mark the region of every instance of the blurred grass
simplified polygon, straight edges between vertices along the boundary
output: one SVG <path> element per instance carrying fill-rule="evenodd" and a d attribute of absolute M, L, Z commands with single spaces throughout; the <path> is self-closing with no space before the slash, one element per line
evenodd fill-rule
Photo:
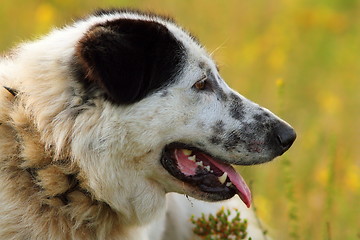
<path fill-rule="evenodd" d="M 347 240 L 360 239 L 360 93 L 360 2 L 356 0 L 283 0 L 274 1 L 216 0 L 175 0 L 171 1 L 151 0 L 82 0 L 78 1 L 64 0 L 2 0 L 0 8 L 0 52 L 4 52 L 21 41 L 34 38 L 49 31 L 53 26 L 62 26 L 98 7 L 134 7 L 174 16 L 178 22 L 197 36 L 210 52 L 215 51 L 214 56 L 221 68 L 222 75 L 231 86 L 249 98 L 270 109 L 292 124 L 298 132 L 298 139 L 286 156 L 266 165 L 240 169 L 247 180 L 252 183 L 254 198 L 258 213 L 274 231 L 275 239 L 342 239 Z M 279 95 L 279 82 L 282 90 Z"/>

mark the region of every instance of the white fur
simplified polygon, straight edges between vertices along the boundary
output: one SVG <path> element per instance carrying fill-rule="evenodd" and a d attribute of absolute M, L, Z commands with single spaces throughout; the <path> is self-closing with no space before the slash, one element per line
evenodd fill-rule
<path fill-rule="evenodd" d="M 161 166 L 159 160 L 165 145 L 175 141 L 180 141 L 190 144 L 203 141 L 212 135 L 211 128 L 220 118 L 229 129 L 238 129 L 245 123 L 251 123 L 253 114 L 266 112 L 276 119 L 271 113 L 246 99 L 234 91 L 220 78 L 215 79 L 225 95 L 233 94 L 243 101 L 246 115 L 240 124 L 238 120 L 229 117 L 229 103 L 220 101 L 215 94 L 201 95 L 191 90 L 191 86 L 209 71 L 217 76 L 218 72 L 213 61 L 203 48 L 182 29 L 174 24 L 160 18 L 133 13 L 115 13 L 113 14 L 87 18 L 65 28 L 55 30 L 47 36 L 33 42 L 23 44 L 13 51 L 13 55 L 0 61 L 0 84 L 18 90 L 20 105 L 24 107 L 25 114 L 31 119 L 46 149 L 54 149 L 55 159 L 60 159 L 64 156 L 70 156 L 74 164 L 78 166 L 88 191 L 98 200 L 106 203 L 121 216 L 121 221 L 126 228 L 131 230 L 129 235 L 117 236 L 121 239 L 163 239 L 166 223 L 174 228 L 174 235 L 165 239 L 188 239 L 191 235 L 191 226 L 189 220 L 191 214 L 214 213 L 223 205 L 231 208 L 235 207 L 241 209 L 242 216 L 249 218 L 252 239 L 261 239 L 262 235 L 252 211 L 245 208 L 243 204 L 236 198 L 226 203 L 207 203 L 192 199 L 188 200 L 182 195 L 170 194 L 165 198 L 165 193 L 174 192 L 182 193 L 199 198 L 205 198 L 191 188 L 173 177 Z M 165 102 L 159 91 L 133 104 L 126 106 L 116 105 L 99 97 L 94 100 L 95 108 L 84 106 L 81 97 L 83 90 L 70 71 L 76 44 L 93 24 L 121 18 L 136 19 L 157 21 L 167 27 L 172 34 L 183 44 L 189 54 L 183 70 L 178 75 L 175 83 L 167 88 L 168 94 Z M 234 160 L 241 159 L 245 164 L 256 158 L 268 158 L 266 151 L 254 156 L 242 155 L 241 151 L 225 151 L 219 147 L 209 146 L 205 150 L 224 159 L 229 159 L 229 163 L 239 163 Z M 4 194 L 0 206 L 0 213 L 10 205 Z M 74 118 L 74 112 L 81 107 L 83 113 Z M 168 216 L 178 216 L 169 220 Z M 200 62 L 206 69 L 199 67 Z"/>

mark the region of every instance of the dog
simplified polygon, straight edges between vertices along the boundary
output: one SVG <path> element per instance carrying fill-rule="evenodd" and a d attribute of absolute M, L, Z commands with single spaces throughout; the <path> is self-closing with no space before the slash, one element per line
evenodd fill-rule
<path fill-rule="evenodd" d="M 23 43 L 0 59 L 0 181 L 0 239 L 186 239 L 190 237 L 189 220 L 191 213 L 212 212 L 222 204 L 251 206 L 251 193 L 244 180 L 231 165 L 252 165 L 268 162 L 288 150 L 296 138 L 296 134 L 292 127 L 269 111 L 252 102 L 230 88 L 221 77 L 217 66 L 200 43 L 170 18 L 132 10 L 111 9 L 100 10 L 61 29 L 56 29 L 46 36 L 31 42 Z M 229 203 L 220 202 L 232 198 Z"/>

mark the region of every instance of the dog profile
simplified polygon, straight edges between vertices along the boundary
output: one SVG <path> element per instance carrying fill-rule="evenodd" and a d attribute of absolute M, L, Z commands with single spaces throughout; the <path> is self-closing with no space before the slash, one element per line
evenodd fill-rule
<path fill-rule="evenodd" d="M 0 239 L 173 239 L 186 239 L 191 233 L 191 229 L 179 231 L 189 224 L 178 220 L 184 215 L 184 195 L 200 200 L 192 200 L 199 209 L 190 211 L 201 211 L 211 205 L 201 201 L 216 202 L 239 196 L 244 205 L 251 206 L 251 193 L 244 180 L 231 165 L 252 165 L 267 162 L 284 153 L 294 142 L 296 135 L 291 127 L 268 110 L 252 102 L 230 88 L 220 77 L 217 66 L 199 42 L 169 18 L 137 11 L 112 9 L 99 11 L 68 26 L 58 29 L 35 41 L 22 44 L 0 59 L 0 198 Z"/>

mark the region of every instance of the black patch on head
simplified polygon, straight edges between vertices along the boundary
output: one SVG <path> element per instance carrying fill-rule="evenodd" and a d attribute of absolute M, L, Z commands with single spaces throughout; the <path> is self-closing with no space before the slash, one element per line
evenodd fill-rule
<path fill-rule="evenodd" d="M 108 99 L 118 104 L 128 104 L 136 102 L 163 86 L 170 84 L 173 80 L 175 75 L 180 72 L 186 54 L 181 43 L 175 39 L 175 38 L 164 25 L 154 21 L 137 20 L 129 19 L 119 19 L 95 25 L 85 35 L 79 42 L 77 46 L 77 62 L 81 65 L 86 81 L 91 83 L 95 83 L 103 89 Z M 105 12 L 99 12 L 98 14 L 105 14 Z"/>
<path fill-rule="evenodd" d="M 242 101 L 239 97 L 234 94 L 231 94 L 230 99 L 231 97 L 230 108 L 230 116 L 235 119 L 237 120 L 241 120 L 243 119 L 245 114 L 244 107 Z"/>
<path fill-rule="evenodd" d="M 146 11 L 142 11 L 137 9 L 127 8 L 120 8 L 122 9 L 116 8 L 111 8 L 109 9 L 99 9 L 95 11 L 92 15 L 96 16 L 100 16 L 116 14 L 128 13 L 129 14 L 134 14 L 151 18 L 158 18 L 163 20 L 169 22 L 175 23 L 174 19 L 170 16 L 167 15 L 155 14 L 152 12 Z M 192 34 L 188 32 L 187 33 L 191 38 L 194 41 L 199 45 L 201 46 L 200 42 L 195 35 Z"/>

